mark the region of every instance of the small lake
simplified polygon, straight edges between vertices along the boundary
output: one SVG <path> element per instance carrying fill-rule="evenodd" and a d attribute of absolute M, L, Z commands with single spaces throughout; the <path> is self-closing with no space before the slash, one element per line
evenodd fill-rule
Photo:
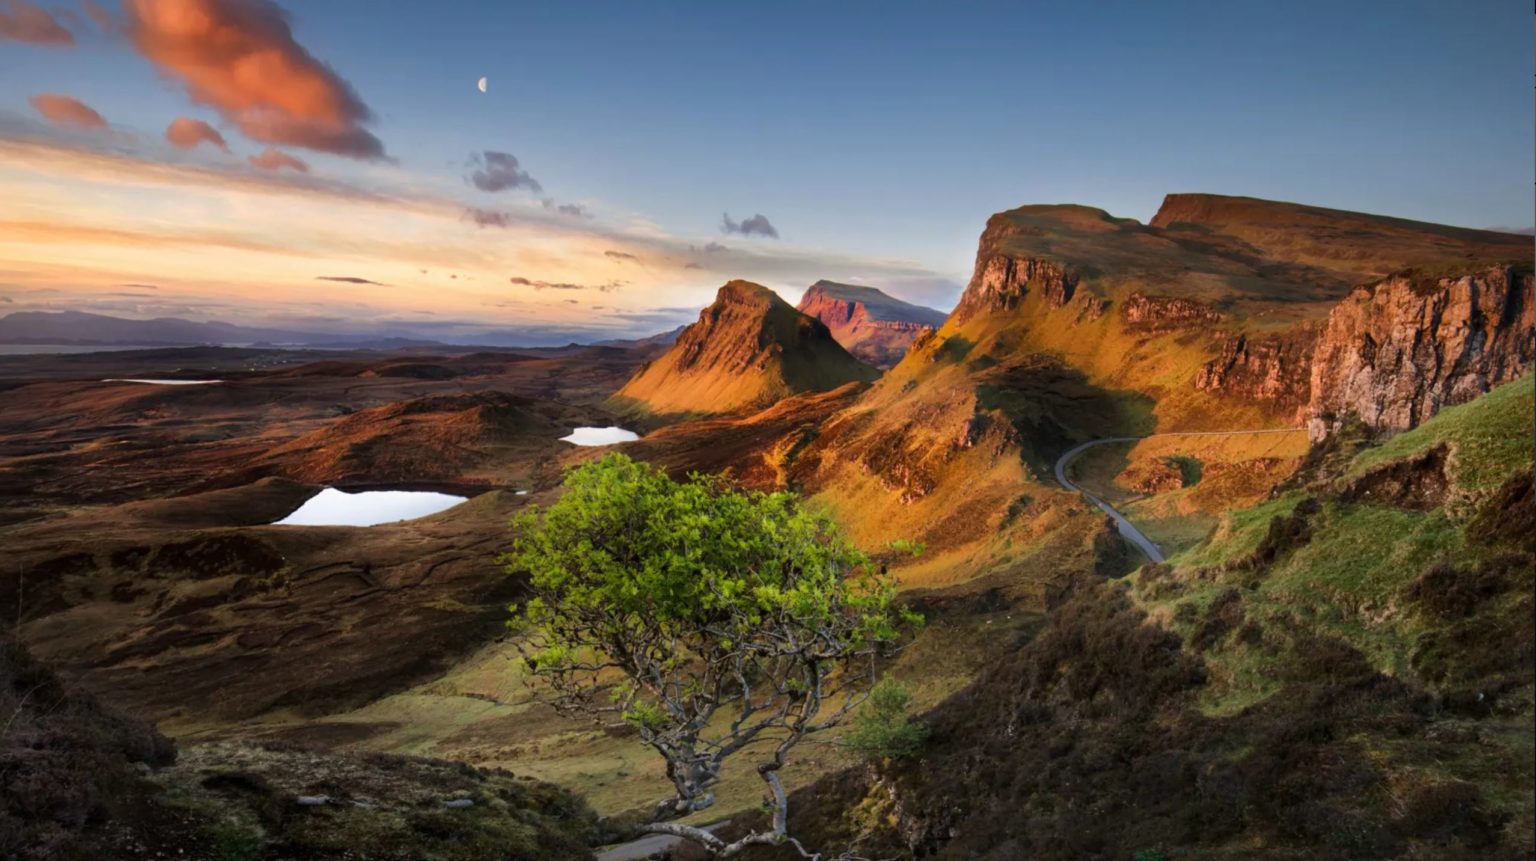
<path fill-rule="evenodd" d="M 364 491 L 350 493 L 333 488 L 325 488 L 287 516 L 275 522 L 276 525 L 334 526 L 368 526 L 418 518 L 443 511 L 465 501 L 467 497 L 435 492 L 415 491 Z"/>
<path fill-rule="evenodd" d="M 631 441 L 641 439 L 637 433 L 617 426 L 603 428 L 591 427 L 577 427 L 571 434 L 559 439 L 580 446 L 602 446 Z"/>
<path fill-rule="evenodd" d="M 142 378 L 115 378 L 102 380 L 102 382 L 135 383 L 139 384 L 162 385 L 202 385 L 220 383 L 224 381 L 219 379 L 197 380 Z"/>

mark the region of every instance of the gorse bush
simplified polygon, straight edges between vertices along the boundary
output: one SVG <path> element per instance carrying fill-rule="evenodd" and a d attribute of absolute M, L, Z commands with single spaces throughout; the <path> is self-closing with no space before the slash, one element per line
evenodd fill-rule
<path fill-rule="evenodd" d="M 928 736 L 928 728 L 920 722 L 913 720 L 909 712 L 912 698 L 909 691 L 899 683 L 887 676 L 876 685 L 853 719 L 850 729 L 843 740 L 848 747 L 868 759 L 898 759 L 916 756 L 921 753 Z"/>

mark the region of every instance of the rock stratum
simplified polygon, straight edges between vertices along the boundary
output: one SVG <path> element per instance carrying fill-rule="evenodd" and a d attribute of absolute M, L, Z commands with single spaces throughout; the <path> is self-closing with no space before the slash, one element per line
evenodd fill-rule
<path fill-rule="evenodd" d="M 838 342 L 859 360 L 879 368 L 888 368 L 896 364 L 916 338 L 943 325 L 946 315 L 940 311 L 902 301 L 875 288 L 821 280 L 809 287 L 797 306 L 799 311 L 824 323 Z"/>
<path fill-rule="evenodd" d="M 667 352 L 644 367 L 619 390 L 611 402 L 618 409 L 652 415 L 707 415 L 746 412 L 764 408 L 787 396 L 805 392 L 830 390 L 847 383 L 872 380 L 879 372 L 849 355 L 823 323 L 798 311 L 765 287 L 738 279 L 721 286 L 713 303 L 702 311 L 698 321 L 686 328 Z"/>

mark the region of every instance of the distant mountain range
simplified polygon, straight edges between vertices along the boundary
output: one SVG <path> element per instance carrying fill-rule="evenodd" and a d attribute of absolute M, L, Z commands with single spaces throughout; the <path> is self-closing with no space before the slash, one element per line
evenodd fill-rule
<path fill-rule="evenodd" d="M 53 312 L 27 311 L 13 313 L 0 318 L 0 342 L 26 344 L 78 344 L 168 346 L 265 342 L 269 343 L 306 344 L 337 340 L 336 336 L 269 328 L 243 326 L 215 321 L 200 322 L 176 318 L 159 318 L 144 320 L 127 319 L 76 311 Z"/>
<path fill-rule="evenodd" d="M 516 332 L 491 334 L 464 344 L 400 336 L 354 335 L 248 326 L 218 321 L 198 321 L 168 317 L 140 320 L 76 311 L 49 312 L 24 310 L 0 317 L 0 344 L 94 346 L 129 346 L 162 347 L 217 345 L 262 345 L 344 349 L 431 349 L 468 346 L 535 347 L 565 345 L 544 339 L 530 339 L 531 343 L 517 344 Z M 645 347 L 670 344 L 681 328 L 640 339 L 597 341 L 598 346 Z"/>

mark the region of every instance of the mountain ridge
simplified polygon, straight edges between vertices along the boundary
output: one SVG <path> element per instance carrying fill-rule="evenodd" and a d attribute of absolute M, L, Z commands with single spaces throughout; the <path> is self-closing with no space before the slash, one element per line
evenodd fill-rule
<path fill-rule="evenodd" d="M 917 337 L 942 325 L 947 315 L 937 310 L 903 301 L 872 287 L 821 280 L 809 286 L 796 307 L 803 313 L 821 320 L 831 331 L 835 339 L 859 360 L 878 367 L 887 368 L 895 364 Z"/>
<path fill-rule="evenodd" d="M 718 289 L 715 301 L 700 312 L 699 320 L 680 333 L 670 349 L 637 372 L 613 397 L 610 404 L 622 412 L 644 415 L 706 415 L 740 412 L 763 408 L 793 393 L 830 390 L 847 383 L 872 380 L 879 372 L 861 363 L 840 346 L 823 323 L 796 310 L 771 290 L 751 282 L 734 279 Z"/>

